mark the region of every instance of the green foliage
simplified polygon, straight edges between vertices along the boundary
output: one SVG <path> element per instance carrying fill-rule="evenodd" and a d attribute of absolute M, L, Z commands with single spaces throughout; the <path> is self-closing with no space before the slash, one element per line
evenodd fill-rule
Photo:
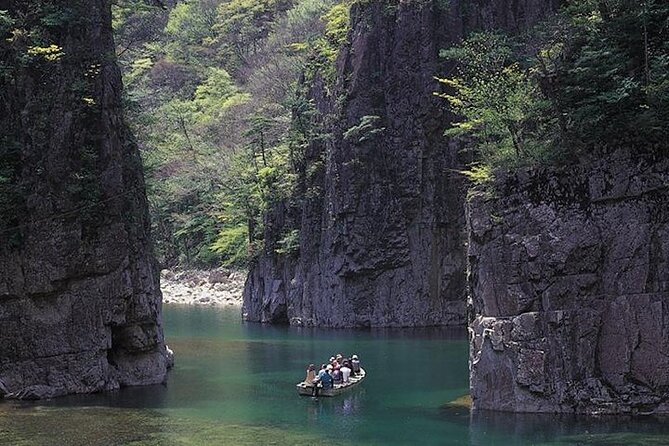
<path fill-rule="evenodd" d="M 461 119 L 452 124 L 445 134 L 465 138 L 473 146 L 481 163 L 478 169 L 550 162 L 570 157 L 598 147 L 637 146 L 657 146 L 669 132 L 669 122 L 666 118 L 669 107 L 669 5 L 662 1 L 586 0 L 571 3 L 555 17 L 523 36 L 515 38 L 492 32 L 471 34 L 460 46 L 442 51 L 443 56 L 457 63 L 453 76 L 439 80 L 445 91 L 436 94 L 446 100 Z M 480 172 L 472 170 L 471 173 L 478 182 Z"/>
<path fill-rule="evenodd" d="M 530 76 L 529 71 L 515 59 L 512 44 L 506 36 L 496 33 L 474 33 L 459 46 L 441 52 L 442 57 L 457 61 L 456 76 L 437 80 L 445 87 L 447 92 L 436 94 L 448 101 L 452 110 L 462 117 L 462 121 L 454 122 L 446 134 L 450 136 L 468 136 L 474 139 L 478 157 L 485 163 L 494 165 L 513 164 L 544 158 L 548 145 L 541 143 L 550 139 L 550 120 L 544 121 L 549 104 L 542 96 L 537 84 Z"/>
<path fill-rule="evenodd" d="M 300 239 L 299 230 L 293 229 L 284 234 L 277 242 L 277 248 L 275 249 L 275 253 L 283 255 L 297 255 L 299 252 L 300 243 Z"/>
<path fill-rule="evenodd" d="M 472 183 L 477 184 L 485 184 L 490 182 L 493 178 L 493 173 L 490 165 L 473 165 L 470 169 L 457 172 L 468 178 Z"/>
<path fill-rule="evenodd" d="M 350 3 L 339 3 L 341 4 L 334 5 L 327 13 L 322 16 L 325 22 L 325 36 L 333 45 L 340 46 L 346 41 L 350 27 Z"/>
<path fill-rule="evenodd" d="M 46 61 L 53 62 L 60 60 L 64 55 L 62 51 L 62 47 L 52 44 L 45 47 L 36 46 L 32 46 L 28 47 L 27 52 L 28 55 L 43 59 Z"/>
<path fill-rule="evenodd" d="M 235 226 L 228 226 L 221 229 L 215 241 L 211 246 L 212 251 L 220 255 L 223 259 L 222 264 L 225 266 L 246 266 L 248 259 L 248 248 L 249 244 L 248 235 L 248 226 L 244 223 L 240 223 Z"/>
<path fill-rule="evenodd" d="M 320 51 L 324 43 L 334 48 L 346 37 L 347 10 L 334 8 L 335 0 L 194 0 L 178 3 L 167 12 L 149 6 L 141 0 L 120 0 L 113 10 L 119 58 L 123 69 L 128 117 L 138 136 L 146 169 L 146 177 L 157 248 L 162 263 L 204 266 L 220 263 L 243 266 L 263 248 L 265 214 L 274 206 L 293 206 L 300 175 L 304 176 L 304 150 L 319 133 L 312 124 L 314 120 L 313 105 L 305 99 L 305 89 L 299 81 L 303 70 L 315 60 L 327 66 Z M 284 237 L 278 235 L 271 249 L 283 250 L 279 242 Z M 287 227 L 276 230 L 288 234 L 294 229 Z"/>
<path fill-rule="evenodd" d="M 40 15 L 40 22 L 44 27 L 51 28 L 56 28 L 65 27 L 74 24 L 76 20 L 76 12 L 71 8 L 47 4 L 44 5 Z"/>
<path fill-rule="evenodd" d="M 0 35 L 3 36 L 7 34 L 12 30 L 16 23 L 15 19 L 11 16 L 7 10 L 0 10 Z"/>
<path fill-rule="evenodd" d="M 549 28 L 548 46 L 560 48 L 557 54 L 540 57 L 538 68 L 544 89 L 561 115 L 566 117 L 563 123 L 563 130 L 567 139 L 581 149 L 602 144 L 656 144 L 666 137 L 669 127 L 666 113 L 669 107 L 669 73 L 667 69 L 669 58 L 669 3 L 657 0 L 632 1 L 628 0 L 611 0 L 601 1 L 588 0 L 572 4 L 564 10 L 559 20 Z"/>
<path fill-rule="evenodd" d="M 214 28 L 217 24 L 217 9 L 219 2 L 212 0 L 200 0 L 188 2 L 179 3 L 170 11 L 169 18 L 164 30 L 165 33 L 181 45 L 200 45 L 215 37 Z"/>
<path fill-rule="evenodd" d="M 385 127 L 380 127 L 381 117 L 373 115 L 367 115 L 362 117 L 359 124 L 350 128 L 344 132 L 343 136 L 345 140 L 349 140 L 359 144 L 369 140 L 382 133 L 385 131 Z"/>
<path fill-rule="evenodd" d="M 352 0 L 346 0 L 334 5 L 325 13 L 321 17 L 325 24 L 325 29 L 323 35 L 316 39 L 311 46 L 313 54 L 307 74 L 311 76 L 315 73 L 318 73 L 326 79 L 329 83 L 333 83 L 336 75 L 336 68 L 335 63 L 338 56 L 341 46 L 345 44 L 350 27 L 350 8 L 353 2 Z"/>
<path fill-rule="evenodd" d="M 232 0 L 220 4 L 218 11 L 218 20 L 215 28 L 218 32 L 218 38 L 227 54 L 236 58 L 238 64 L 244 65 L 250 63 L 249 58 L 258 53 L 262 45 L 262 41 L 268 37 L 277 15 L 289 9 L 292 2 L 288 0 Z"/>

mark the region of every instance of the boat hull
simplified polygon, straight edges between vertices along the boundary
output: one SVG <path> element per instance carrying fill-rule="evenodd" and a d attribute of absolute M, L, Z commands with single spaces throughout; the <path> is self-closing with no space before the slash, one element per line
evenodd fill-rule
<path fill-rule="evenodd" d="M 350 378 L 349 383 L 341 384 L 337 384 L 331 389 L 320 389 L 319 396 L 328 397 L 334 397 L 346 392 L 356 387 L 365 379 L 366 375 L 365 370 L 361 368 L 359 374 Z M 309 385 L 303 382 L 299 382 L 296 386 L 299 395 L 306 396 L 312 396 L 313 385 Z"/>

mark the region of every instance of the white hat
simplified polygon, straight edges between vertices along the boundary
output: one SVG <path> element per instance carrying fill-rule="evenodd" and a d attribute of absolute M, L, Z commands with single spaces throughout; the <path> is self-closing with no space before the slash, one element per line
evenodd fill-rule
<path fill-rule="evenodd" d="M 333 370 L 333 366 L 331 365 L 327 365 L 326 369 L 329 370 Z"/>
<path fill-rule="evenodd" d="M 358 360 L 358 356 L 354 354 L 352 357 L 353 360 Z"/>

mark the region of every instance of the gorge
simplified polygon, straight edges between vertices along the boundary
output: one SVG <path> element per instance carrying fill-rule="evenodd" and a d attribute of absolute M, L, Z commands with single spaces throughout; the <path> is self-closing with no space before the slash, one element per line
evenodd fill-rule
<path fill-rule="evenodd" d="M 37 399 L 165 382 L 173 360 L 163 336 L 159 265 L 153 250 L 157 242 L 161 266 L 249 265 L 242 314 L 243 320 L 291 327 L 236 326 L 234 336 L 246 336 L 242 354 L 227 343 L 240 366 L 267 368 L 269 354 L 254 341 L 277 335 L 277 344 L 318 333 L 318 346 L 327 345 L 329 329 L 361 329 L 367 348 L 377 339 L 401 339 L 401 332 L 374 330 L 409 328 L 412 349 L 444 327 L 468 327 L 470 388 L 474 410 L 582 414 L 660 414 L 669 412 L 668 276 L 669 222 L 666 209 L 669 162 L 665 139 L 645 135 L 665 135 L 669 83 L 665 20 L 669 9 L 657 2 L 631 19 L 620 12 L 625 0 L 579 3 L 594 9 L 567 14 L 560 0 L 449 0 L 259 2 L 260 14 L 236 1 L 164 2 L 157 13 L 144 2 L 112 14 L 111 1 L 35 2 L 0 0 L 0 355 L 0 399 Z M 483 138 L 477 133 L 492 113 L 489 109 L 462 121 L 468 101 L 457 95 L 473 91 L 460 70 L 467 58 L 449 59 L 447 52 L 464 54 L 463 40 L 480 32 L 483 37 L 510 36 L 509 54 L 500 46 L 502 68 L 489 79 L 513 80 L 530 93 L 504 109 L 497 124 L 511 136 Z M 626 36 L 631 35 L 628 53 L 597 47 L 588 37 L 616 48 L 612 35 Z M 195 365 L 199 359 L 198 330 L 181 342 Z M 588 61 L 624 60 L 629 53 L 636 56 L 624 67 L 594 67 Z M 449 351 L 461 352 L 464 341 L 452 334 Z M 303 367 L 298 349 L 292 348 L 290 367 Z M 608 34 L 597 29 L 618 13 Z M 564 41 L 545 38 L 549 33 L 569 35 Z M 239 15 L 257 27 L 238 27 Z M 141 33 L 159 28 L 155 41 Z M 120 65 L 130 92 L 123 94 Z M 357 333 L 346 344 L 354 350 Z M 120 38 L 114 43 L 112 21 Z"/>

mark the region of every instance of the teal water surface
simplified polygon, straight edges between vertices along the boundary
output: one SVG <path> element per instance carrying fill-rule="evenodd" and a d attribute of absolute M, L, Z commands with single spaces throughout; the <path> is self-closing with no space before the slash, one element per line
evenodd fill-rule
<path fill-rule="evenodd" d="M 24 404 L 0 404 L 0 444 L 18 445 L 332 445 L 669 445 L 669 423 L 659 418 L 583 418 L 480 413 L 470 414 L 467 409 L 447 404 L 468 393 L 467 344 L 466 331 L 439 329 L 350 331 L 265 326 L 240 322 L 238 308 L 166 307 L 164 314 L 166 337 L 176 356 L 176 365 L 170 376 L 168 385 L 127 389 L 107 394 L 68 397 L 47 402 Z M 302 379 L 307 363 L 322 361 L 336 352 L 359 354 L 369 376 L 362 385 L 347 394 L 334 398 L 298 397 L 294 385 Z"/>

